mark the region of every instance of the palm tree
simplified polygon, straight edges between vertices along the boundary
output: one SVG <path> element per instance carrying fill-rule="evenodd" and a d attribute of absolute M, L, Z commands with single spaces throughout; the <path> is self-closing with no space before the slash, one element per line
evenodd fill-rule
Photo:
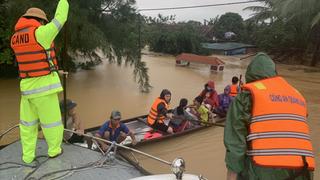
<path fill-rule="evenodd" d="M 259 23 L 263 23 L 267 21 L 265 20 L 270 20 L 270 28 L 277 28 L 276 24 L 280 23 L 283 28 L 283 33 L 286 34 L 285 38 L 284 45 L 279 44 L 275 44 L 274 48 L 279 48 L 286 51 L 280 54 L 289 54 L 290 57 L 294 56 L 301 60 L 303 64 L 303 57 L 310 55 L 310 50 L 313 55 L 311 65 L 314 66 L 316 65 L 320 58 L 320 11 L 319 13 L 320 5 L 320 0 L 262 0 L 265 6 L 251 6 L 244 9 L 245 10 L 250 10 L 255 12 L 251 18 L 254 22 Z"/>
<path fill-rule="evenodd" d="M 270 19 L 270 23 L 274 22 L 275 18 L 275 14 L 273 10 L 273 1 L 271 0 L 261 0 L 261 3 L 265 4 L 261 6 L 250 6 L 243 9 L 243 10 L 247 10 L 252 11 L 254 12 L 249 20 L 252 20 L 257 23 L 262 22 L 262 23 L 269 19 Z"/>
<path fill-rule="evenodd" d="M 307 40 L 306 44 L 305 44 L 307 48 L 312 49 L 313 53 L 313 57 L 311 62 L 311 66 L 315 66 L 319 60 L 320 56 L 319 57 L 320 51 L 320 11 L 319 13 L 320 5 L 320 0 L 276 0 L 275 3 L 276 11 L 278 11 L 282 17 L 286 19 L 288 22 L 292 22 L 298 25 L 305 33 L 297 34 L 297 36 L 303 36 Z"/>

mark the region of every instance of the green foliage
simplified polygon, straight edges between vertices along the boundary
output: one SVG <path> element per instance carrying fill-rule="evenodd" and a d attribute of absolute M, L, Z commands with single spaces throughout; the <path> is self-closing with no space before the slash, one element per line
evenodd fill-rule
<path fill-rule="evenodd" d="M 9 24 L 8 23 L 8 19 L 5 17 L 8 17 L 8 11 L 7 13 L 5 3 L 8 1 L 6 0 L 0 0 L 0 65 L 3 64 L 13 64 L 12 51 L 11 53 L 10 46 L 10 30 L 5 25 Z"/>
<path fill-rule="evenodd" d="M 252 11 L 254 12 L 249 19 L 249 21 L 253 21 L 256 23 L 263 23 L 267 20 L 270 20 L 272 23 L 276 15 L 277 12 L 274 11 L 274 5 L 273 0 L 264 0 L 264 6 L 250 6 L 245 8 L 244 10 Z"/>
<path fill-rule="evenodd" d="M 237 38 L 234 40 L 239 40 L 243 32 L 243 28 L 244 28 L 243 24 L 243 20 L 241 16 L 239 14 L 235 13 L 230 13 L 230 12 L 223 15 L 219 18 L 215 24 L 214 29 L 215 34 L 216 38 L 221 39 L 225 39 L 224 35 L 225 35 L 226 32 L 232 32 L 236 34 L 235 38 Z"/>
<path fill-rule="evenodd" d="M 252 34 L 252 38 L 259 47 L 275 55 L 275 59 L 282 61 L 293 60 L 302 64 L 308 63 L 313 66 L 315 66 L 319 60 L 320 56 L 320 17 L 319 13 L 320 5 L 320 1 L 316 0 L 265 0 L 265 7 L 250 7 L 246 8 L 255 12 L 254 16 L 249 21 L 254 22 L 252 31 L 248 31 L 247 33 Z"/>
<path fill-rule="evenodd" d="M 166 53 L 175 55 L 179 54 L 183 52 L 187 53 L 204 54 L 207 52 L 201 47 L 201 43 L 205 41 L 204 34 L 200 33 L 201 26 L 200 22 L 193 21 L 177 23 L 174 22 L 174 16 L 162 17 L 164 16 L 159 15 L 158 18 L 146 18 L 147 25 L 144 30 L 145 38 L 149 46 L 151 51 Z"/>
<path fill-rule="evenodd" d="M 124 63 L 134 67 L 134 73 L 142 91 L 148 91 L 150 87 L 146 65 L 141 62 L 140 54 L 140 50 L 138 46 L 138 18 L 139 16 L 134 8 L 135 0 L 79 0 L 75 1 L 69 1 L 70 7 L 68 21 L 64 28 L 67 28 L 66 36 L 68 52 L 67 59 L 62 60 L 68 61 L 72 60 L 73 62 L 67 62 L 67 69 L 70 70 L 78 66 L 86 68 L 94 66 L 102 62 L 103 57 L 107 57 L 110 63 L 115 62 L 120 65 Z M 37 7 L 42 9 L 46 12 L 49 19 L 53 18 L 58 1 L 46 0 L 37 1 L 33 0 L 1 0 L 0 13 L 0 35 L 1 39 L 0 50 L 0 64 L 3 63 L 9 64 L 13 62 L 13 56 L 9 46 L 9 41 L 10 37 L 13 33 L 13 26 L 21 15 L 30 7 Z M 64 47 L 64 33 L 61 31 L 55 41 L 58 57 L 62 59 L 62 51 Z M 77 57 L 88 60 L 79 64 Z M 97 52 L 104 52 L 102 54 Z"/>

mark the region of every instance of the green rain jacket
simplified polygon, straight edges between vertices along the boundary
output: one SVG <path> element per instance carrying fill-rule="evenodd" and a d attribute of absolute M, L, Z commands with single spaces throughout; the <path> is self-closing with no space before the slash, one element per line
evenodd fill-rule
<path fill-rule="evenodd" d="M 295 170 L 291 170 L 276 168 L 272 168 L 260 167 L 253 164 L 251 160 L 246 154 L 247 148 L 247 144 L 246 137 L 248 134 L 248 130 L 247 128 L 251 119 L 252 99 L 249 91 L 244 91 L 236 96 L 229 109 L 228 112 L 224 134 L 224 142 L 226 149 L 226 155 L 225 160 L 227 168 L 232 171 L 238 174 L 238 179 L 253 180 L 283 180 L 288 178 L 297 172 Z M 270 57 L 263 53 L 259 53 L 253 60 L 248 67 L 245 77 L 247 83 L 266 78 L 276 76 L 277 74 L 274 62 L 270 58 Z M 301 176 L 295 179 L 298 180 L 303 180 L 308 178 Z"/>
<path fill-rule="evenodd" d="M 26 98 L 34 98 L 54 93 L 60 92 L 63 90 L 60 81 L 59 76 L 57 72 L 53 72 L 45 76 L 30 78 L 22 79 L 20 82 L 20 88 L 22 96 Z M 51 44 L 61 29 L 63 25 L 66 21 L 68 15 L 69 5 L 67 0 L 60 0 L 57 7 L 54 19 L 50 22 L 37 28 L 35 32 L 36 39 L 40 45 L 46 49 L 50 48 Z"/>

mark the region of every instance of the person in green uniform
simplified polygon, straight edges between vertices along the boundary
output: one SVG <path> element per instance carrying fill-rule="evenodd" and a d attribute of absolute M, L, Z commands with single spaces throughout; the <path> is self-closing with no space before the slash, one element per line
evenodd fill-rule
<path fill-rule="evenodd" d="M 61 85 L 58 73 L 56 69 L 44 75 L 34 75 L 34 77 L 27 76 L 20 81 L 21 98 L 20 109 L 20 135 L 22 146 L 22 160 L 26 163 L 31 163 L 35 158 L 35 153 L 38 131 L 38 123 L 40 122 L 41 127 L 48 146 L 48 157 L 56 157 L 62 153 L 61 142 L 62 144 L 64 126 L 61 121 L 61 112 L 60 112 L 58 95 L 63 89 Z M 53 51 L 53 41 L 66 21 L 68 15 L 69 5 L 67 0 L 60 0 L 57 7 L 55 15 L 53 20 L 49 22 L 45 13 L 41 9 L 35 8 L 30 8 L 18 21 L 16 25 L 16 33 L 19 31 L 27 31 L 33 28 L 35 24 L 39 24 L 31 35 L 35 35 L 36 43 L 31 44 L 34 47 L 43 47 L 45 53 L 47 53 L 47 60 L 51 67 L 53 64 L 50 57 L 50 51 Z M 20 55 L 32 55 L 36 58 L 38 53 L 44 53 L 37 51 L 32 52 L 33 47 L 28 46 L 13 47 L 13 46 L 24 42 L 13 38 L 11 44 L 17 58 Z M 23 53 L 18 54 L 17 49 L 25 52 L 30 51 L 30 52 L 22 54 Z M 34 64 L 43 59 L 41 59 L 30 63 L 30 64 L 35 63 Z M 25 28 L 19 30 L 17 26 L 23 27 Z M 18 61 L 20 74 L 21 72 L 21 67 Z M 35 71 L 29 71 L 31 75 Z M 29 37 L 25 42 L 31 40 Z M 39 69 L 38 73 L 42 73 Z M 28 60 L 20 57 L 23 60 Z"/>
<path fill-rule="evenodd" d="M 282 180 L 289 179 L 297 174 L 300 170 L 287 169 L 283 168 L 269 168 L 255 165 L 247 154 L 248 146 L 246 138 L 248 134 L 248 128 L 251 120 L 253 103 L 252 102 L 252 94 L 248 91 L 243 91 L 237 95 L 231 105 L 228 111 L 227 116 L 226 124 L 224 132 L 224 142 L 226 149 L 226 154 L 225 158 L 226 166 L 228 170 L 227 175 L 227 180 L 233 180 L 237 179 L 244 180 Z M 247 83 L 272 77 L 277 76 L 275 65 L 269 56 L 263 53 L 258 53 L 248 67 L 245 77 Z M 299 180 L 308 179 L 308 176 L 299 176 L 294 179 Z M 313 174 L 310 172 L 311 179 Z"/>

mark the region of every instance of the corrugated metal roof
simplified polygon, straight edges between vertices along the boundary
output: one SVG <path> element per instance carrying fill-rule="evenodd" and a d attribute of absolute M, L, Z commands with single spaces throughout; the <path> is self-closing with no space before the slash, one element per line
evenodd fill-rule
<path fill-rule="evenodd" d="M 223 61 L 216 57 L 210 56 L 202 56 L 193 54 L 183 53 L 176 57 L 176 60 L 186 61 L 191 62 L 195 62 L 207 64 L 214 65 L 224 65 L 225 63 Z"/>
<path fill-rule="evenodd" d="M 256 46 L 248 44 L 232 42 L 226 42 L 224 43 L 202 43 L 202 47 L 205 48 L 215 50 L 223 50 L 225 51 L 238 49 L 245 48 L 255 48 Z"/>

